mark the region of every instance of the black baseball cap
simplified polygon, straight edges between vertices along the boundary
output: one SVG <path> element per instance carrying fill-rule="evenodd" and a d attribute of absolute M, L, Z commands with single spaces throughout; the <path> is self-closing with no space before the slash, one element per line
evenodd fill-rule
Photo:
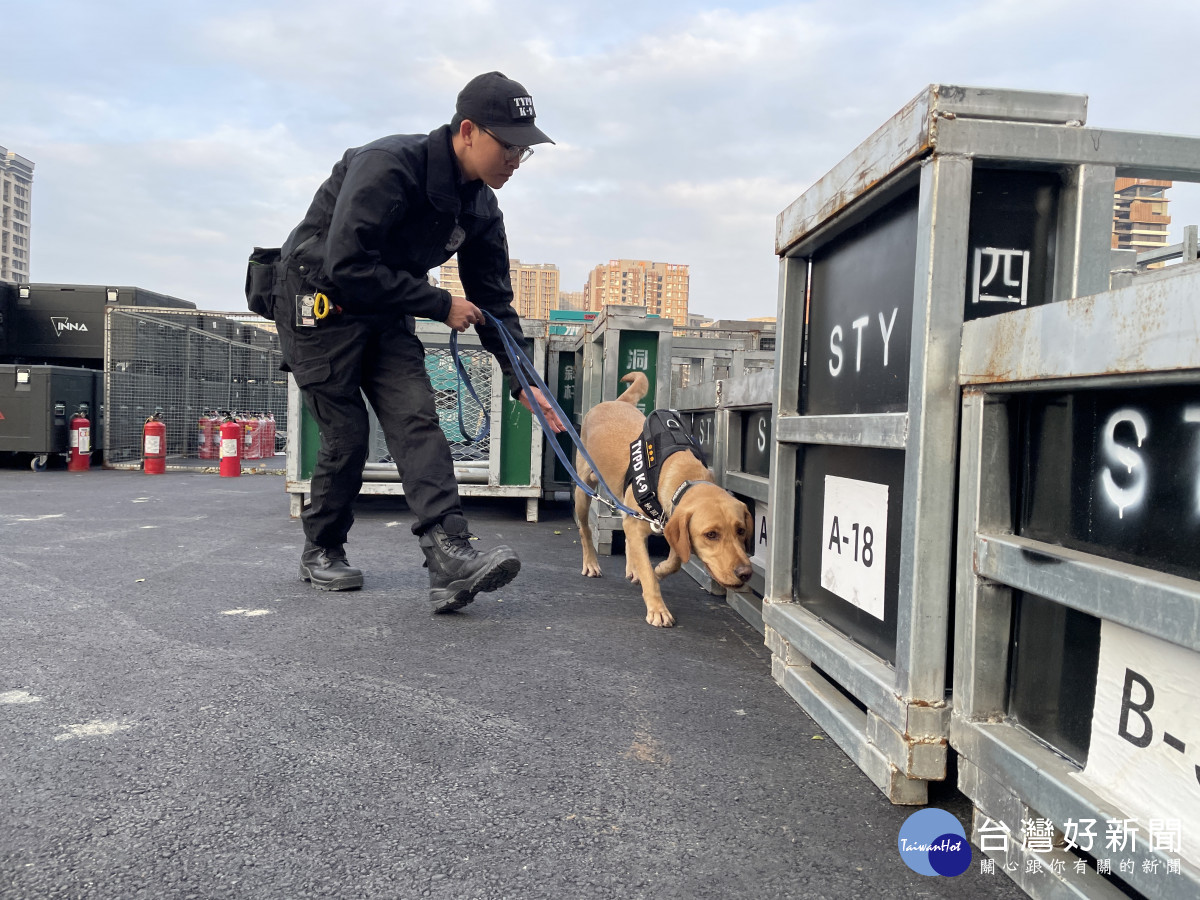
<path fill-rule="evenodd" d="M 532 98 L 521 84 L 496 71 L 474 77 L 457 96 L 455 126 L 465 118 L 485 128 L 501 140 L 512 145 L 523 146 L 554 142 L 535 125 L 535 112 Z"/>

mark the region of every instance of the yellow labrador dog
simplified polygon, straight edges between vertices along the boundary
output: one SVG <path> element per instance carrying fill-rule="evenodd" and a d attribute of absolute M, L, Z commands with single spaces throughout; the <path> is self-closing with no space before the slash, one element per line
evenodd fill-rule
<path fill-rule="evenodd" d="M 754 524 L 747 506 L 712 481 L 713 474 L 693 452 L 685 450 L 670 454 L 661 463 L 657 495 L 667 518 L 663 533 L 670 547 L 669 558 L 653 568 L 646 545 L 651 529 L 649 522 L 623 515 L 627 579 L 641 586 L 649 623 L 662 628 L 674 625 L 674 618 L 663 602 L 658 580 L 676 572 L 695 553 L 716 581 L 728 589 L 741 589 L 753 574 L 747 551 Z M 619 494 L 630 465 L 630 445 L 641 435 L 646 418 L 635 406 L 649 391 L 646 375 L 634 371 L 621 379 L 630 385 L 617 400 L 600 403 L 586 413 L 581 426 L 581 440 L 607 485 Z M 583 576 L 601 577 L 589 521 L 590 498 L 580 487 L 575 487 L 575 518 L 580 530 L 583 555 Z M 580 453 L 576 453 L 576 468 L 582 481 L 594 490 L 599 481 Z M 636 510 L 633 485 L 624 490 L 623 504 Z M 677 489 L 687 482 L 693 482 L 674 503 Z"/>

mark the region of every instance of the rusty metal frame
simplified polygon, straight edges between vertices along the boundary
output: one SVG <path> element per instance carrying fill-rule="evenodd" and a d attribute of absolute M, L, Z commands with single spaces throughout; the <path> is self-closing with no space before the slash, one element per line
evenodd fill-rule
<path fill-rule="evenodd" d="M 793 601 L 792 586 L 779 577 L 771 579 L 763 616 L 776 679 L 829 733 L 894 803 L 919 804 L 926 802 L 929 781 L 945 778 L 949 711 L 946 696 L 953 493 L 944 478 L 954 467 L 957 430 L 957 356 L 946 349 L 957 346 L 966 280 L 967 241 L 972 163 L 966 156 L 931 156 L 919 163 L 918 233 L 907 412 L 891 414 L 816 416 L 780 413 L 776 423 L 777 460 L 790 456 L 794 470 L 806 443 L 905 449 L 896 666 L 885 663 Z M 789 480 L 776 478 L 771 504 L 787 505 L 785 495 L 793 495 L 788 522 L 774 521 L 775 535 L 793 534 L 795 475 Z M 777 540 L 777 549 L 786 549 L 783 559 L 773 555 L 773 565 L 791 570 L 794 541 Z M 779 382 L 799 381 L 799 371 L 780 367 Z"/>
<path fill-rule="evenodd" d="M 741 413 L 752 410 L 770 410 L 775 388 L 774 368 L 746 373 L 726 379 L 706 382 L 673 393 L 670 406 L 682 412 L 714 414 L 714 440 L 709 463 L 718 484 L 741 497 L 763 502 L 770 501 L 770 479 L 743 472 Z M 725 589 L 712 579 L 702 563 L 694 556 L 682 569 L 709 592 L 724 596 L 728 604 L 761 633 L 764 628 L 760 609 L 743 594 Z M 748 586 L 760 598 L 765 593 L 766 567 L 752 561 L 754 573 Z M 772 463 L 768 471 L 776 471 Z"/>
<path fill-rule="evenodd" d="M 960 365 L 962 400 L 953 712 L 950 733 L 952 746 L 959 752 L 959 786 L 975 804 L 973 838 L 977 844 L 987 819 L 1003 824 L 1014 837 L 1004 852 L 992 851 L 999 865 L 1018 864 L 1008 874 L 1033 896 L 1123 897 L 1093 872 L 1081 877 L 1072 871 L 1076 857 L 1059 848 L 1048 856 L 1030 853 L 1019 844 L 1023 820 L 1045 818 L 1060 824 L 1070 819 L 1119 819 L 1127 816 L 1074 777 L 1081 769 L 1006 718 L 1012 632 L 1013 590 L 1023 590 L 1195 651 L 1200 649 L 1200 583 L 1009 534 L 1012 522 L 1007 404 L 1025 391 L 1200 382 L 1200 318 L 1195 299 L 1200 292 L 1200 266 L 1191 265 L 1127 288 L 965 324 Z M 1135 859 L 1134 872 L 1121 875 L 1134 888 L 1152 897 L 1179 900 L 1200 895 L 1200 871 L 1184 861 L 1180 878 L 1144 873 L 1144 860 L 1166 867 L 1167 854 L 1141 846 L 1122 855 Z M 1024 874 L 1026 861 L 1068 862 L 1061 873 Z"/>
<path fill-rule="evenodd" d="M 1110 282 L 1113 179 L 1119 174 L 1197 179 L 1200 139 L 1086 128 L 1087 97 L 930 85 L 777 217 L 776 251 L 781 258 L 773 493 L 771 498 L 773 547 L 763 616 L 776 678 L 896 803 L 922 803 L 927 795 L 927 781 L 944 777 L 950 717 L 946 681 L 953 564 L 949 551 L 955 530 L 953 499 L 959 435 L 958 354 L 963 317 L 971 180 L 976 163 L 1055 171 L 1062 177 L 1050 300 L 1055 301 L 1106 291 Z M 856 416 L 801 416 L 798 389 L 808 285 L 808 259 L 817 250 L 909 189 L 919 178 L 918 241 L 908 408 L 904 413 Z M 904 449 L 905 461 L 899 612 L 895 667 L 883 662 L 795 602 L 789 541 L 796 518 L 795 483 L 806 444 Z M 977 328 L 1004 328 L 992 319 Z"/>

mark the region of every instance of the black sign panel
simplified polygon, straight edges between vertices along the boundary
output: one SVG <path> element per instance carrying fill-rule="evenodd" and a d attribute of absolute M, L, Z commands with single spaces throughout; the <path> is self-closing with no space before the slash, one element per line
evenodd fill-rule
<path fill-rule="evenodd" d="M 692 434 L 703 451 L 706 464 L 712 465 L 715 446 L 715 412 L 705 412 L 703 413 L 695 413 L 688 417 L 684 417 L 691 430 Z"/>
<path fill-rule="evenodd" d="M 888 662 L 895 664 L 904 466 L 904 451 L 827 446 L 806 446 L 798 498 L 797 569 L 793 574 L 798 601 L 813 613 Z"/>
<path fill-rule="evenodd" d="M 565 350 L 558 352 L 558 376 L 556 388 L 556 398 L 563 412 L 572 423 L 576 424 L 575 409 L 576 405 L 577 375 L 576 354 Z M 554 436 L 569 461 L 574 464 L 574 446 L 570 434 L 564 432 Z M 554 472 L 555 481 L 564 483 L 570 481 L 571 477 L 566 467 L 556 454 Z"/>
<path fill-rule="evenodd" d="M 1090 742 L 1100 645 L 1100 619 L 1032 594 L 1014 591 L 1015 625 L 1008 704 L 1008 712 L 1012 719 L 1081 765 L 1086 764 Z"/>
<path fill-rule="evenodd" d="M 9 334 L 11 318 L 11 310 L 15 303 L 17 289 L 15 285 L 0 282 L 0 362 L 5 362 L 9 352 Z"/>
<path fill-rule="evenodd" d="M 806 415 L 895 412 L 907 410 L 911 328 L 916 260 L 918 192 L 915 188 L 821 248 L 813 254 L 803 406 Z"/>
<path fill-rule="evenodd" d="M 1023 435 L 1020 533 L 1029 537 L 1066 546 L 1193 579 L 1200 579 L 1200 385 L 1028 395 L 1020 400 L 1020 421 Z"/>
<path fill-rule="evenodd" d="M 741 470 L 745 473 L 766 478 L 770 476 L 769 464 L 772 436 L 771 411 L 767 409 L 742 414 Z"/>
<path fill-rule="evenodd" d="M 1061 180 L 1056 173 L 976 168 L 973 172 L 968 248 L 968 279 L 964 320 L 971 320 L 1024 307 L 1042 305 L 1052 294 L 1053 254 Z"/>

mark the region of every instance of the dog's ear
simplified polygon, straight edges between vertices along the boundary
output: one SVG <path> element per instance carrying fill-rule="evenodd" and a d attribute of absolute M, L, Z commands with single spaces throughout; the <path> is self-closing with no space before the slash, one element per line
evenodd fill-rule
<path fill-rule="evenodd" d="M 745 513 L 745 527 L 746 531 L 745 544 L 745 548 L 748 554 L 753 555 L 756 546 L 755 523 L 754 518 L 748 508 Z"/>
<path fill-rule="evenodd" d="M 683 564 L 690 560 L 691 550 L 689 528 L 691 511 L 678 511 L 669 518 L 664 529 L 664 535 L 671 548 L 680 559 Z"/>

